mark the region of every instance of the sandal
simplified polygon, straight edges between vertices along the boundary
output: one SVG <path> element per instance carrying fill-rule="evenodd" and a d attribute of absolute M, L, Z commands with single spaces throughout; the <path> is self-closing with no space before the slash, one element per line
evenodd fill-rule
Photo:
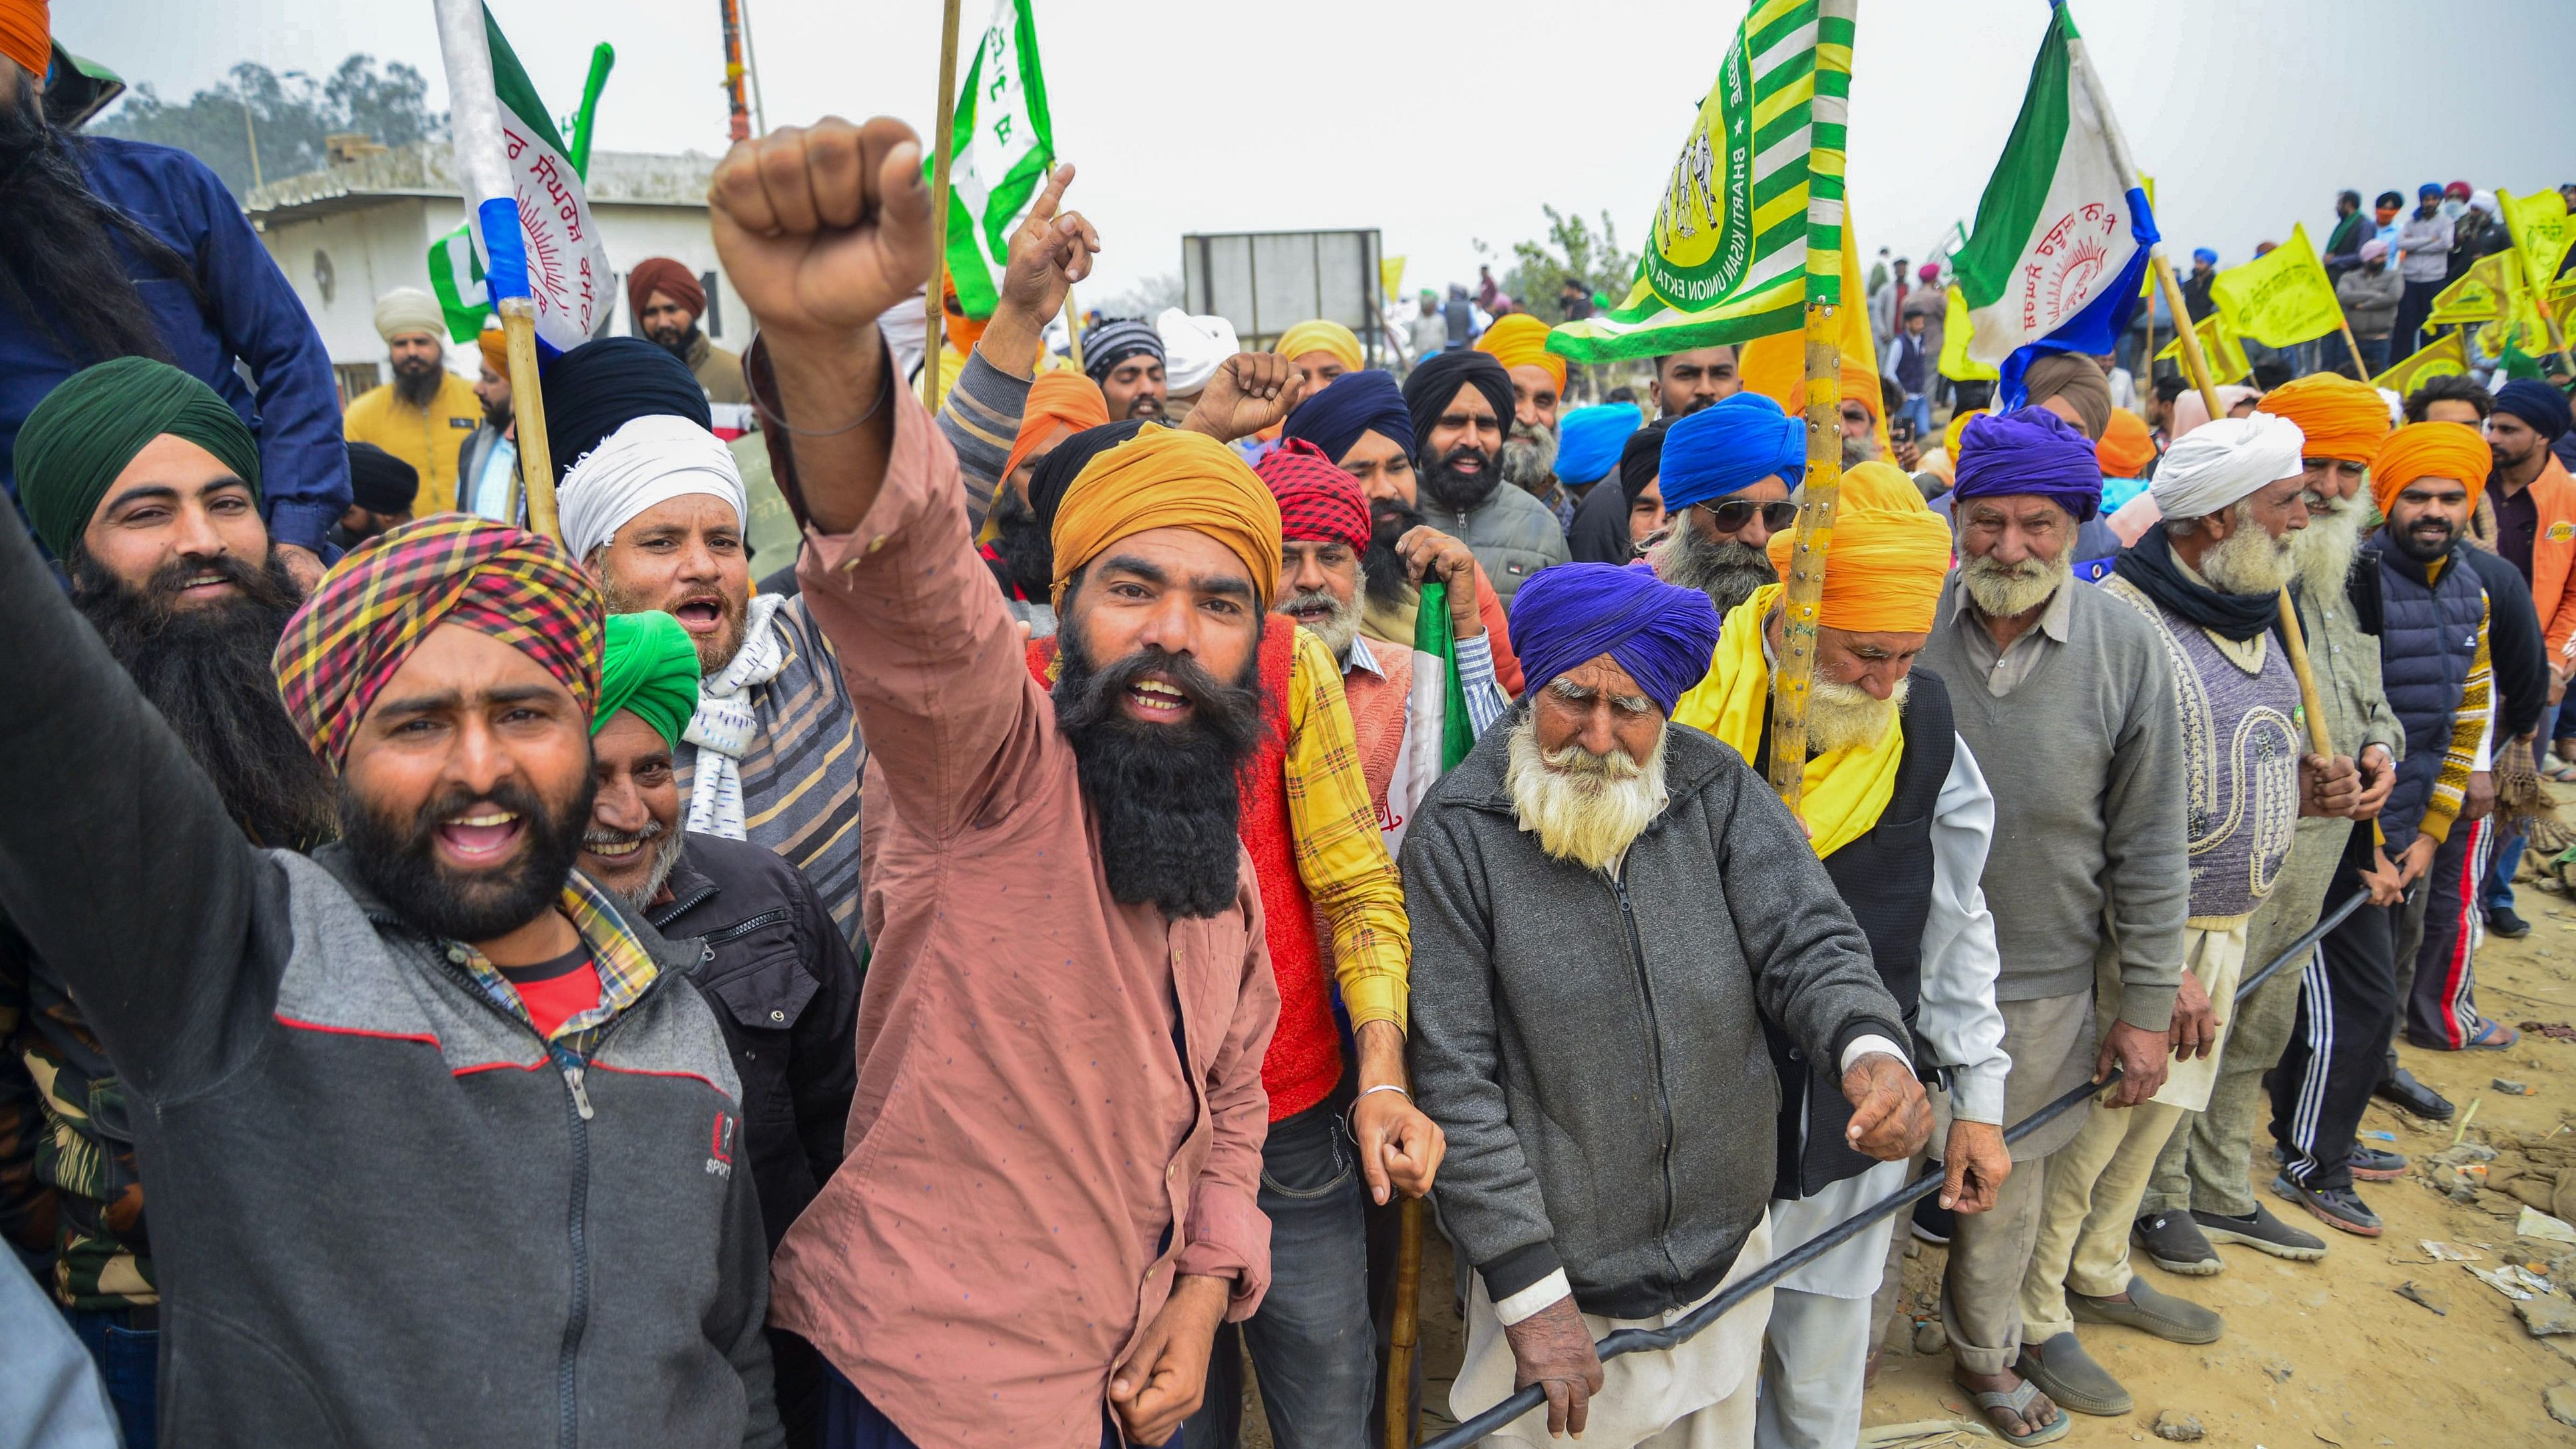
<path fill-rule="evenodd" d="M 2520 1033 L 2492 1019 L 2483 1019 L 2479 1032 L 2465 1042 L 2462 1050 L 2505 1051 L 2518 1044 Z"/>
<path fill-rule="evenodd" d="M 1954 1379 L 1954 1384 L 1970 1396 L 1975 1407 L 1999 1437 L 2016 1447 L 2052 1443 L 2072 1430 L 2072 1418 L 2061 1406 L 2054 1419 L 2045 1427 L 2017 1436 L 2006 1429 L 2002 1420 L 2004 1414 L 2025 1425 L 2029 1422 L 2028 1409 L 2044 1395 L 2038 1385 L 2026 1378 L 2012 1391 L 1980 1391 L 1972 1389 Z"/>

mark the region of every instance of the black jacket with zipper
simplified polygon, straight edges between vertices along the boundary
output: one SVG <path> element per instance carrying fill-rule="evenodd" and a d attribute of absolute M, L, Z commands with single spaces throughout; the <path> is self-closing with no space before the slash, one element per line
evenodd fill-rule
<path fill-rule="evenodd" d="M 473 983 L 445 943 L 416 932 L 351 879 L 337 846 L 309 858 L 248 845 L 185 750 L 56 586 L 23 530 L 0 527 L 0 612 L 17 624 L 0 664 L 0 747 L 17 766 L 0 777 L 0 908 L 62 976 L 122 1080 L 152 1205 L 163 1314 L 159 1408 L 165 1443 L 192 1445 L 770 1445 L 780 1440 L 765 1340 L 766 1250 L 750 1173 L 739 1169 L 738 1089 L 715 1018 L 685 976 L 700 947 L 671 945 L 644 922 L 627 923 L 662 969 L 632 1004 L 592 1034 L 586 1055 L 547 1042 Z"/>

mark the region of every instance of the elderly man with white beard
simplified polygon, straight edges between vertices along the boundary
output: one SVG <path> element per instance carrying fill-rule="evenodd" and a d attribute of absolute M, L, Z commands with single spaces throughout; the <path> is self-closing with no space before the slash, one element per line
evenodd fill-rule
<path fill-rule="evenodd" d="M 2266 393 L 2256 410 L 2287 419 L 2301 428 L 2308 526 L 2291 536 L 2297 575 L 2291 585 L 2331 740 L 2353 753 L 2364 784 L 2352 817 L 2303 816 L 2277 882 L 2248 925 L 2247 960 L 2259 966 L 2287 948 L 2317 920 L 2322 908 L 2364 889 L 2376 852 L 2371 825 L 2394 783 L 2405 734 L 2382 689 L 2380 641 L 2360 629 L 2345 587 L 2372 511 L 2356 494 L 2390 430 L 2388 407 L 2372 386 L 2332 374 L 2318 372 Z M 2237 1244 L 2279 1258 L 2312 1262 L 2325 1256 L 2325 1240 L 2280 1220 L 2257 1200 L 2248 1185 L 2253 1142 L 2267 1102 L 2261 1078 L 2281 1062 L 2297 1018 L 2307 1026 L 2293 1065 L 2301 1066 L 2349 1022 L 2323 1013 L 2324 974 L 2361 957 L 2376 963 L 2373 979 L 2388 979 L 2390 937 L 2385 919 L 2367 911 L 2347 922 L 2301 972 L 2285 969 L 2241 1003 L 2208 1105 L 2175 1131 L 2160 1159 L 2136 1227 L 2139 1243 L 2160 1268 L 2186 1275 L 2216 1274 L 2225 1266 L 2211 1244 Z M 2275 1129 L 2294 1136 L 2316 1131 L 2323 1080 L 2302 1084 L 2303 1071 L 2286 1070 L 2289 1097 L 2310 1105 L 2280 1118 Z M 2383 1181 L 2403 1173 L 2404 1157 L 2353 1144 L 2345 1128 L 2354 1176 Z M 2312 974 L 2316 1011 L 2302 1019 L 2300 981 Z"/>
<path fill-rule="evenodd" d="M 1979 759 L 2006 763 L 1989 777 L 1998 819 L 1983 878 L 2015 905 L 1995 918 L 2002 967 L 1995 990 L 2013 1070 L 2006 1086 L 2004 1119 L 2015 1120 L 2116 1063 L 2123 1075 L 2104 1112 L 2074 1111 L 2014 1144 L 2014 1168 L 1995 1207 L 1953 1225 L 1944 1280 L 1944 1314 L 1957 1380 L 1996 1428 L 2016 1443 L 2045 1442 L 2069 1431 L 2056 1403 L 2109 1413 L 2129 1399 L 2069 1333 L 2025 1336 L 2019 1295 L 2056 1159 L 2093 1117 L 2124 1119 L 2163 1083 L 2181 967 L 2187 884 L 2182 728 L 2172 672 L 2153 625 L 2072 575 L 2079 529 L 2100 507 L 2101 478 L 2094 447 L 2071 423 L 2043 408 L 1972 419 L 1958 449 L 1955 514 L 1960 561 L 1920 661 L 1949 682 L 1955 730 Z"/>
<path fill-rule="evenodd" d="M 1942 1206 L 1967 1215 L 1990 1208 L 2012 1169 L 2001 1133 L 2009 1070 L 1993 988 L 2000 962 L 1980 883 L 1995 822 L 1993 797 L 1971 752 L 1957 741 L 1943 680 L 1913 666 L 1934 619 L 1950 557 L 1951 538 L 1909 477 L 1886 463 L 1866 462 L 1846 473 L 1821 596 L 1799 815 L 1816 854 L 1869 941 L 1874 971 L 1902 1011 L 1918 1064 L 1940 1070 L 1951 1086 Z M 1762 1449 L 1837 1449 L 1858 1439 L 1874 1297 L 1885 1276 L 1894 1223 L 1888 1218 L 1785 1279 L 1775 1288 L 1755 1440 Z M 1841 1143 L 1844 1106 L 1817 1064 L 1776 1033 L 1770 1044 L 1785 1092 L 1770 1216 L 1774 1252 L 1795 1249 L 1904 1184 L 1906 1163 L 1872 1161 Z M 1765 585 L 1728 615 L 1707 676 L 1676 704 L 1674 721 L 1707 730 L 1765 772 L 1769 759 L 1773 665 L 1783 646 L 1784 587 Z M 1773 564 L 1784 564 L 1795 535 L 1784 530 L 1770 538 Z M 1784 444 L 1801 429 L 1783 416 Z"/>
<path fill-rule="evenodd" d="M 1930 1131 L 1930 1106 L 1905 1049 L 1905 1014 L 1872 969 L 1867 939 L 1794 820 L 1735 749 L 1669 719 L 1679 696 L 1705 673 L 1719 623 L 1705 596 L 1620 566 L 1569 563 L 1524 586 L 1512 619 L 1529 683 L 1524 705 L 1437 785 L 1408 832 L 1402 864 L 1414 936 L 1415 1090 L 1452 1145 L 1436 1190 L 1444 1226 L 1474 1270 L 1467 1343 L 1450 1408 L 1463 1420 L 1531 1383 L 1549 1399 L 1495 1437 L 1533 1445 L 1570 1430 L 1596 1445 L 1748 1446 L 1754 1439 L 1754 1375 L 1772 1295 L 1758 1294 L 1687 1344 L 1599 1363 L 1593 1340 L 1619 1326 L 1666 1326 L 1772 1256 L 1767 1216 L 1780 1090 L 1763 1037 L 1767 1020 L 1811 1063 L 1831 1063 L 1851 1115 L 1842 1140 L 1880 1162 L 1908 1159 Z"/>

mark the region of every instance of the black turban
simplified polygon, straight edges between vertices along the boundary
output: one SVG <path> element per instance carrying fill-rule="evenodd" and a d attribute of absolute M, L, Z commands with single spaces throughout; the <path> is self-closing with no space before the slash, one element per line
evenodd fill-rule
<path fill-rule="evenodd" d="M 1082 430 L 1065 438 L 1036 464 L 1028 488 L 1029 501 L 1043 527 L 1051 531 L 1060 505 L 1072 482 L 1095 456 L 1135 437 L 1149 419 L 1128 419 Z"/>
<path fill-rule="evenodd" d="M 590 342 L 558 356 L 542 373 L 547 432 L 555 478 L 559 484 L 572 465 L 626 423 L 642 416 L 680 416 L 712 430 L 712 416 L 706 393 L 684 362 L 660 345 L 639 337 L 612 337 Z"/>
<path fill-rule="evenodd" d="M 1624 443 L 1618 467 L 1620 487 L 1631 504 L 1659 474 L 1665 436 L 1672 419 L 1660 419 L 1630 435 Z"/>
<path fill-rule="evenodd" d="M 352 501 L 356 506 L 378 514 L 392 515 L 410 512 L 416 499 L 419 481 L 417 469 L 372 443 L 350 442 L 346 444 L 351 481 Z"/>
<path fill-rule="evenodd" d="M 1441 352 L 1417 365 L 1405 383 L 1403 394 L 1414 427 L 1416 463 L 1426 462 L 1433 426 L 1464 386 L 1475 386 L 1491 405 L 1502 429 L 1508 432 L 1515 414 L 1515 397 L 1510 377 L 1503 365 L 1490 354 L 1468 350 Z"/>

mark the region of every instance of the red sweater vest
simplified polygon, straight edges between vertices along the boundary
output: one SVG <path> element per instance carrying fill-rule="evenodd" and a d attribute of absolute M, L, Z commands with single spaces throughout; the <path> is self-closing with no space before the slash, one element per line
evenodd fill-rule
<path fill-rule="evenodd" d="M 1258 660 L 1264 727 L 1261 743 L 1239 777 L 1239 836 L 1251 858 L 1262 902 L 1266 942 L 1281 1004 L 1278 1023 L 1263 1064 L 1263 1081 L 1270 1100 L 1269 1120 L 1275 1122 L 1319 1104 L 1331 1093 L 1343 1072 L 1338 1031 L 1333 1018 L 1315 908 L 1297 870 L 1285 782 L 1291 676 L 1297 629 L 1287 616 L 1275 616 L 1267 621 Z M 1034 678 L 1051 687 L 1055 672 L 1055 640 L 1032 640 L 1027 657 Z"/>

